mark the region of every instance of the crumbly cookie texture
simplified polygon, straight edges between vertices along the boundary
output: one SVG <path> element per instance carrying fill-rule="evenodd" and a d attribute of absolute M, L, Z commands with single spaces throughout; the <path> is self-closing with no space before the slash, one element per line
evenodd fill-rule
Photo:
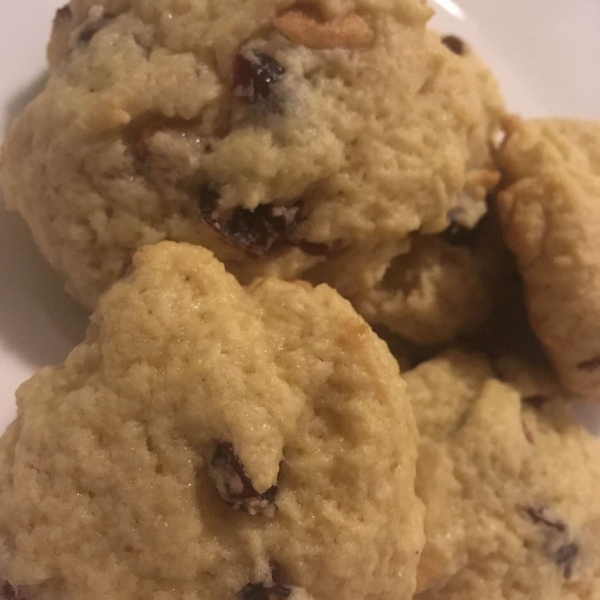
<path fill-rule="evenodd" d="M 485 211 L 484 196 L 499 178 L 489 152 L 503 106 L 493 77 L 469 49 L 445 44 L 425 27 L 431 13 L 422 0 L 322 0 L 294 5 L 288 0 L 164 0 L 150 3 L 143 0 L 74 0 L 58 13 L 49 49 L 50 79 L 44 92 L 12 126 L 4 146 L 0 175 L 7 204 L 25 217 L 44 256 L 65 275 L 69 292 L 91 309 L 137 247 L 167 239 L 207 246 L 244 283 L 256 276 L 311 279 L 313 268 L 345 296 L 358 302 L 383 280 L 396 257 L 409 251 L 411 233 L 436 234 L 451 225 L 472 228 Z M 406 316 L 404 290 L 386 302 L 378 319 L 402 330 Z"/>
<path fill-rule="evenodd" d="M 529 317 L 533 328 L 544 346 L 564 386 L 572 393 L 600 400 L 600 123 L 568 120 L 545 120 L 525 122 L 515 117 L 506 121 L 507 138 L 500 151 L 498 160 L 503 172 L 505 190 L 499 195 L 498 204 L 506 243 L 515 254 L 524 285 Z"/>
<path fill-rule="evenodd" d="M 600 442 L 572 420 L 565 403 L 558 399 L 524 403 L 515 389 L 496 379 L 488 361 L 482 356 L 452 350 L 404 374 L 421 436 L 417 473 L 417 491 L 426 506 L 425 528 L 426 542 L 418 572 L 418 600 L 488 600 L 596 599 L 600 589 Z"/>
<path fill-rule="evenodd" d="M 382 281 L 352 298 L 356 308 L 370 323 L 382 325 L 411 341 L 424 345 L 442 344 L 458 337 L 473 334 L 489 319 L 502 281 L 504 253 L 503 243 L 492 214 L 488 214 L 472 229 L 455 224 L 442 234 L 434 235 L 416 234 L 410 238 L 410 251 L 394 258 Z M 333 261 L 329 268 L 336 268 Z"/>
<path fill-rule="evenodd" d="M 414 492 L 417 433 L 408 397 L 393 356 L 346 301 L 326 285 L 316 287 L 267 279 L 245 290 L 205 248 L 166 242 L 139 250 L 128 273 L 100 301 L 86 339 L 58 369 L 45 368 L 17 391 L 18 418 L 0 442 L 0 537 L 8 550 L 0 556 L 0 572 L 14 591 L 32 599 L 235 599 L 410 599 L 415 589 L 416 566 L 423 541 L 422 508 Z"/>

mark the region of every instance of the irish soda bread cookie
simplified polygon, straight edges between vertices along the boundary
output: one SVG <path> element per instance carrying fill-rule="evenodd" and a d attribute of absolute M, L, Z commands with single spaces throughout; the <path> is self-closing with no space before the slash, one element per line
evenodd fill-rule
<path fill-rule="evenodd" d="M 414 490 L 417 433 L 406 391 L 393 357 L 348 303 L 326 286 L 313 287 L 269 279 L 244 290 L 206 249 L 166 242 L 136 253 L 132 271 L 102 298 L 85 340 L 58 369 L 44 369 L 22 386 L 17 395 L 19 415 L 0 443 L 0 536 L 4 542 L 0 572 L 23 598 L 51 600 L 100 599 L 304 600 L 411 599 L 414 590 L 416 566 L 423 541 L 421 509 Z"/>
<path fill-rule="evenodd" d="M 496 379 L 487 361 L 481 356 L 451 351 L 405 374 L 421 437 L 416 490 L 426 506 L 426 542 L 418 572 L 419 600 L 536 600 L 595 599 L 600 598 L 600 442 L 572 421 L 563 402 L 552 400 L 523 403 L 514 389 Z"/>
<path fill-rule="evenodd" d="M 564 386 L 571 392 L 600 400 L 600 123 L 562 120 L 525 122 L 514 118 L 507 121 L 507 138 L 499 154 L 506 190 L 499 196 L 498 203 L 505 240 L 516 256 L 524 284 L 530 322 L 552 361 Z"/>
<path fill-rule="evenodd" d="M 369 297 L 397 256 L 410 250 L 409 233 L 438 234 L 450 224 L 471 228 L 485 211 L 483 199 L 498 178 L 489 153 L 502 105 L 493 77 L 465 45 L 446 44 L 425 27 L 431 12 L 422 0 L 320 0 L 296 6 L 288 0 L 164 0 L 158 3 L 141 0 L 74 0 L 58 12 L 49 49 L 50 78 L 46 89 L 13 125 L 4 146 L 0 175 L 7 204 L 25 216 L 43 253 L 66 277 L 68 290 L 91 309 L 134 250 L 141 245 L 171 239 L 209 247 L 244 283 L 263 275 L 328 281 L 349 299 L 378 305 L 381 296 Z M 388 298 L 377 320 L 402 328 L 405 290 L 385 290 Z"/>

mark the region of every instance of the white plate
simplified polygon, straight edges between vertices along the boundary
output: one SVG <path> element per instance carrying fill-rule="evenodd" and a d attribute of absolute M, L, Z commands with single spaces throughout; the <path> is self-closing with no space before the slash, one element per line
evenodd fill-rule
<path fill-rule="evenodd" d="M 462 0 L 434 0 L 438 12 L 434 24 L 441 30 L 459 34 L 475 46 L 500 79 L 510 110 L 529 116 L 565 115 L 600 119 L 600 81 L 596 61 L 600 54 L 600 37 L 596 34 L 600 19 L 600 2 L 595 0 Z M 62 290 L 60 281 L 39 256 L 21 220 L 0 208 L 0 432 L 15 415 L 14 390 L 40 366 L 60 363 L 69 351 L 83 336 L 87 319 L 84 313 Z M 0 0 L 0 135 L 5 129 L 7 120 L 18 112 L 39 87 L 44 70 L 44 49 L 54 12 L 65 0 Z M 582 413 L 588 425 L 600 433 L 600 410 L 587 408 Z"/>

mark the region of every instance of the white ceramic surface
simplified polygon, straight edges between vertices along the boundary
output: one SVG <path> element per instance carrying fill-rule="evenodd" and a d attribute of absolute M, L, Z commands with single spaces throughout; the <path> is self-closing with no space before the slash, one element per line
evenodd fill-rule
<path fill-rule="evenodd" d="M 438 12 L 433 24 L 441 30 L 459 34 L 475 46 L 500 79 L 510 110 L 529 116 L 565 115 L 588 118 L 600 118 L 600 76 L 596 64 L 600 54 L 600 36 L 596 33 L 600 22 L 600 0 L 594 0 L 445 0 L 430 0 Z M 87 320 L 85 313 L 63 293 L 59 278 L 50 270 L 39 256 L 20 217 L 6 212 L 0 204 L 0 432 L 14 418 L 14 390 L 40 366 L 60 363 L 69 351 L 83 336 Z M 54 12 L 65 0 L 0 0 L 0 136 L 5 130 L 6 124 L 41 87 L 44 70 L 44 49 Z M 600 433 L 600 409 L 585 406 L 580 413 L 588 425 Z"/>

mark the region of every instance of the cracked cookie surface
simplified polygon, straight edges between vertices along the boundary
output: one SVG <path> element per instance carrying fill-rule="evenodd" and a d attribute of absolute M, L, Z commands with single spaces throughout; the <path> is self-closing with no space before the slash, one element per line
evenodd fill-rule
<path fill-rule="evenodd" d="M 0 441 L 0 581 L 28 599 L 216 599 L 289 598 L 300 600 L 412 598 L 418 558 L 423 542 L 422 508 L 414 492 L 417 433 L 406 390 L 393 357 L 351 306 L 328 286 L 311 287 L 267 278 L 244 289 L 205 248 L 167 242 L 139 250 L 127 275 L 102 297 L 85 340 L 60 367 L 43 369 L 18 390 L 18 418 Z"/>
<path fill-rule="evenodd" d="M 600 581 L 600 442 L 573 421 L 564 402 L 557 398 L 522 401 L 516 389 L 497 380 L 489 363 L 483 356 L 456 351 L 448 352 L 404 374 L 421 436 L 418 464 L 417 491 L 426 506 L 425 526 L 426 542 L 418 572 L 418 600 L 461 599 L 532 600 L 597 599 Z"/>
<path fill-rule="evenodd" d="M 498 204 L 505 241 L 516 256 L 523 283 L 530 322 L 555 367 L 562 383 L 570 392 L 596 400 L 600 398 L 600 123 L 570 120 L 544 120 L 525 122 L 516 117 L 506 121 L 507 137 L 498 156 L 506 189 L 499 195 Z"/>
<path fill-rule="evenodd" d="M 466 46 L 457 54 L 425 27 L 432 12 L 419 0 L 321 0 L 294 6 L 287 0 L 196 0 L 149 3 L 142 0 L 74 0 L 58 14 L 49 50 L 50 76 L 47 88 L 12 126 L 3 150 L 0 174 L 6 203 L 25 217 L 43 254 L 66 277 L 68 291 L 91 309 L 137 247 L 167 239 L 207 246 L 243 283 L 262 275 L 310 279 L 314 271 L 358 306 L 381 283 L 395 258 L 409 251 L 409 235 L 441 233 L 454 219 L 471 228 L 485 211 L 484 197 L 498 179 L 489 153 L 502 105 L 494 78 Z M 402 291 L 387 302 L 377 319 L 399 329 L 407 319 Z M 355 277 L 357 256 L 363 272 Z"/>

